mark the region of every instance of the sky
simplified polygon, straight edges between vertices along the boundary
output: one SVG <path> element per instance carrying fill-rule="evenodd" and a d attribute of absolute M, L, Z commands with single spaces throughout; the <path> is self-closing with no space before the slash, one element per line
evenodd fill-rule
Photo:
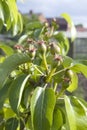
<path fill-rule="evenodd" d="M 26 13 L 30 11 L 31 10 L 33 10 L 34 13 L 43 13 L 45 17 L 57 17 L 61 16 L 62 13 L 68 13 L 71 17 L 75 24 L 82 24 L 87 27 L 87 0 L 18 0 L 17 4 L 18 8 L 22 13 Z"/>

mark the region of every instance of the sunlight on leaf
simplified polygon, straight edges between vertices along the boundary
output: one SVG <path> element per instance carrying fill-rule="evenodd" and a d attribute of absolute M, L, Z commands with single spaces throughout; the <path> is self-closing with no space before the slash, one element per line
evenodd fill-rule
<path fill-rule="evenodd" d="M 67 22 L 70 28 L 71 32 L 71 39 L 73 42 L 76 37 L 76 30 L 73 22 L 71 18 L 67 13 L 64 13 L 60 15 L 67 21 Z"/>

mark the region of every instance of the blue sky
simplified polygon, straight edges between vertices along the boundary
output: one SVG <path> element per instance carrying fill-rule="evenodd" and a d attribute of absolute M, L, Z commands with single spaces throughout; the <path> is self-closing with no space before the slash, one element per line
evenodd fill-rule
<path fill-rule="evenodd" d="M 42 13 L 47 17 L 58 17 L 63 13 L 65 12 L 69 14 L 73 20 L 75 24 L 80 23 L 85 24 L 83 25 L 87 26 L 87 0 L 23 0 L 25 2 L 21 2 L 22 0 L 18 0 L 17 4 L 20 11 L 23 13 L 29 12 L 29 10 L 33 10 L 36 13 Z"/>

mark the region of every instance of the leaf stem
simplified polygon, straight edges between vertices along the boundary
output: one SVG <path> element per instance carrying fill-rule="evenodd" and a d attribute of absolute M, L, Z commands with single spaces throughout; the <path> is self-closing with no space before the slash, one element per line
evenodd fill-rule
<path fill-rule="evenodd" d="M 54 85 L 54 93 L 56 91 L 57 87 L 58 84 L 56 82 Z"/>
<path fill-rule="evenodd" d="M 52 69 L 48 76 L 46 81 L 49 82 L 50 82 L 51 79 L 53 75 L 56 70 L 56 68 Z"/>
<path fill-rule="evenodd" d="M 63 69 L 54 73 L 52 76 L 54 76 L 64 71 L 66 71 L 66 70 L 71 68 L 71 66 L 68 67 Z"/>
<path fill-rule="evenodd" d="M 43 54 L 43 58 L 44 64 L 47 72 L 48 74 L 48 67 L 46 58 L 46 54 L 44 52 Z"/>
<path fill-rule="evenodd" d="M 37 71 L 42 75 L 44 75 L 44 73 L 39 69 L 38 68 L 36 65 L 32 64 Z"/>

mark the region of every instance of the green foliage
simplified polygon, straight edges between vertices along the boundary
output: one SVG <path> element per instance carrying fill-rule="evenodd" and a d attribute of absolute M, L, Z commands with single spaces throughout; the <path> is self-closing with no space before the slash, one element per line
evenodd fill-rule
<path fill-rule="evenodd" d="M 65 103 L 67 115 L 69 124 L 70 130 L 74 130 L 72 129 L 77 130 L 83 130 L 81 129 L 86 130 L 87 128 L 87 122 L 86 124 L 87 120 L 86 114 L 87 112 L 87 107 L 85 106 L 84 105 L 84 104 L 75 97 L 72 97 L 71 100 L 66 96 L 65 97 Z"/>
<path fill-rule="evenodd" d="M 54 91 L 51 89 L 47 89 L 39 87 L 37 87 L 34 92 L 31 100 L 31 111 L 32 121 L 32 125 L 34 130 L 42 130 L 40 129 L 44 130 L 47 129 L 45 130 L 50 130 L 51 126 L 52 126 L 53 112 L 56 101 L 56 97 Z M 50 101 L 51 99 L 51 103 Z"/>
<path fill-rule="evenodd" d="M 13 49 L 6 45 L 0 43 L 0 47 L 6 55 L 2 55 L 0 62 L 0 120 L 0 129 L 5 130 L 87 130 L 87 103 L 83 100 L 73 96 L 67 96 L 66 91 L 71 92 L 75 91 L 78 86 L 78 73 L 82 73 L 87 78 L 87 60 L 75 60 L 65 55 L 67 55 L 69 48 L 69 41 L 62 32 L 56 32 L 57 28 L 55 20 L 51 28 L 47 23 L 43 24 L 37 21 L 33 21 L 29 23 L 27 33 L 23 35 Z M 13 5 L 14 6 L 15 14 L 11 6 L 11 12 L 12 14 L 10 18 L 10 23 L 13 17 L 13 24 L 12 22 L 13 30 L 14 34 L 18 33 L 18 28 L 22 28 L 22 24 L 20 16 L 17 11 L 17 8 L 15 4 L 15 0 L 13 1 L 7 0 L 5 7 Z M 2 7 L 4 1 L 2 0 L 0 6 L 1 14 L 0 16 L 2 23 L 1 25 L 6 23 L 9 19 L 3 12 Z M 71 26 L 72 31 L 74 27 L 70 18 L 67 14 L 62 15 L 66 19 Z M 20 22 L 18 27 L 18 18 Z M 7 24 L 8 29 L 11 27 Z M 9 16 L 9 10 L 7 10 Z M 7 4 L 9 1 L 9 5 Z"/>
<path fill-rule="evenodd" d="M 22 18 L 19 12 L 18 11 L 17 7 L 16 2 L 15 0 L 0 0 L 0 30 L 2 30 L 3 26 L 4 24 L 4 26 L 7 30 L 7 31 L 12 28 L 13 28 L 12 31 L 13 31 L 13 35 L 17 35 L 15 34 L 23 32 L 22 31 L 23 26 L 22 23 Z"/>
<path fill-rule="evenodd" d="M 69 26 L 71 29 L 71 37 L 72 35 L 71 40 L 73 41 L 76 37 L 76 30 L 73 22 L 70 17 L 67 13 L 63 13 L 61 16 L 68 22 Z"/>

